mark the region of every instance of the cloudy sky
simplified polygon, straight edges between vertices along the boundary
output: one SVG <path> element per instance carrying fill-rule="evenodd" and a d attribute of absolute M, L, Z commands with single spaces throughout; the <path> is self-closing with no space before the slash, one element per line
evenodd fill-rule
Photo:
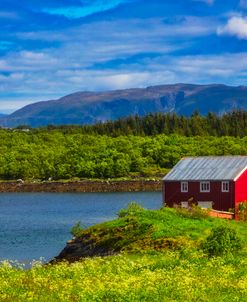
<path fill-rule="evenodd" d="M 106 0 L 0 0 L 0 113 L 9 113 L 29 103 L 41 100 L 53 99 L 76 91 L 87 90 L 104 90 L 134 87 L 144 87 L 157 84 L 184 83 L 220 83 L 232 85 L 247 85 L 247 0 Z"/>

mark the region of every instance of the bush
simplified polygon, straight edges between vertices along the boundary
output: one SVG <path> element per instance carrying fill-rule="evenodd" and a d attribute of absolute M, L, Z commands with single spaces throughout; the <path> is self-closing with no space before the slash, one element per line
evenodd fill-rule
<path fill-rule="evenodd" d="M 187 208 L 183 208 L 179 206 L 175 208 L 177 212 L 180 216 L 189 218 L 200 219 L 205 218 L 209 216 L 209 213 L 210 209 L 204 209 L 200 207 L 195 204 L 192 204 L 191 206 Z"/>
<path fill-rule="evenodd" d="M 203 249 L 210 257 L 215 256 L 222 256 L 230 254 L 235 251 L 239 250 L 240 249 L 242 245 L 241 240 L 237 234 L 236 230 L 226 226 L 218 226 L 220 227 L 213 228 L 210 235 L 208 236 L 202 246 Z"/>
<path fill-rule="evenodd" d="M 242 221 L 247 221 L 247 201 L 242 201 L 244 202 L 239 203 L 236 213 L 238 215 L 238 219 Z"/>
<path fill-rule="evenodd" d="M 79 237 L 82 232 L 84 229 L 84 227 L 80 224 L 82 223 L 78 222 L 71 228 L 70 233 L 75 237 Z"/>
<path fill-rule="evenodd" d="M 134 214 L 136 213 L 144 210 L 144 208 L 137 203 L 136 202 L 132 202 L 130 203 L 129 203 L 127 208 L 126 209 L 122 209 L 117 213 L 118 215 L 118 217 L 123 217 L 136 215 Z"/>

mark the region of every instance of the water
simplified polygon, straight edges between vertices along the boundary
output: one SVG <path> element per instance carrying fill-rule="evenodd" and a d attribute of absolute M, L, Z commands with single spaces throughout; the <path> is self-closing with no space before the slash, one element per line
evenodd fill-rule
<path fill-rule="evenodd" d="M 51 259 L 59 253 L 65 245 L 67 240 L 71 238 L 70 229 L 76 222 L 80 221 L 83 226 L 87 227 L 91 225 L 115 218 L 117 213 L 121 208 L 126 207 L 129 202 L 134 201 L 149 209 L 159 209 L 162 205 L 162 200 L 161 193 L 157 192 L 131 192 L 127 193 L 0 193 L 0 260 L 17 260 L 18 262 L 26 264 L 33 260 L 38 260 L 42 257 L 47 261 Z"/>

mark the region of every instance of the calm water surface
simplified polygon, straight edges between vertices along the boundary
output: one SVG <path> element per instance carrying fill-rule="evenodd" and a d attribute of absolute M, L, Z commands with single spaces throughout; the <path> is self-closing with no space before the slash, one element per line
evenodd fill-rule
<path fill-rule="evenodd" d="M 71 238 L 70 231 L 71 227 L 78 221 L 85 227 L 115 218 L 118 211 L 132 201 L 136 201 L 146 208 L 151 209 L 157 209 L 161 207 L 161 193 L 153 192 L 133 192 L 129 193 L 0 193 L 0 259 L 17 260 L 22 263 L 28 263 L 33 260 L 38 260 L 42 257 L 47 261 L 57 255 L 65 245 L 67 240 Z"/>

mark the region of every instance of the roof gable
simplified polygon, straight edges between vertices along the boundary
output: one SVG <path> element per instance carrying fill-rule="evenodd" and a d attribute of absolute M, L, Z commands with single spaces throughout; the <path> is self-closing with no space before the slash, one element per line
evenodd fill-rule
<path fill-rule="evenodd" d="M 244 171 L 247 167 L 247 156 L 204 156 L 202 157 L 189 157 L 181 159 L 167 175 L 162 179 L 169 181 L 192 180 L 190 181 L 207 180 L 236 180 Z"/>

